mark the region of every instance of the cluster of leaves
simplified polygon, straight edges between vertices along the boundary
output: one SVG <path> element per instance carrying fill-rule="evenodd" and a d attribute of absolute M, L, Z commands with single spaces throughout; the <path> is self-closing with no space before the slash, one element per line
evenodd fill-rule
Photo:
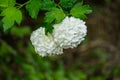
<path fill-rule="evenodd" d="M 82 19 L 86 19 L 87 18 L 85 14 L 88 14 L 92 12 L 91 8 L 87 5 L 83 5 L 83 1 L 79 2 L 76 0 L 61 0 L 58 2 L 53 1 L 55 0 L 29 0 L 26 2 L 22 4 L 19 3 L 15 0 L 0 0 L 0 16 L 2 16 L 2 19 L 1 20 L 3 24 L 3 27 L 4 31 L 5 31 L 9 29 L 17 23 L 19 26 L 23 19 L 22 8 L 23 9 L 27 12 L 28 12 L 29 16 L 31 16 L 31 18 L 36 19 L 37 19 L 40 12 L 44 11 L 45 13 L 44 19 L 39 23 L 46 24 L 44 25 L 40 25 L 44 27 L 45 27 L 46 31 L 46 33 L 50 32 L 51 33 L 53 29 L 53 24 L 60 23 L 65 17 L 66 16 L 71 16 Z"/>

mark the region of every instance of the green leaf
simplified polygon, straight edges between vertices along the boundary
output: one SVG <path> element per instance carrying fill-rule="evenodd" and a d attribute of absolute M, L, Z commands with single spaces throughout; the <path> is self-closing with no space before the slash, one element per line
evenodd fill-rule
<path fill-rule="evenodd" d="M 45 14 L 45 18 L 44 18 L 46 23 L 50 24 L 51 23 L 55 20 L 55 23 L 59 23 L 60 22 L 64 19 L 65 15 L 63 11 L 64 10 L 62 10 L 58 8 L 52 8 L 50 11 Z"/>
<path fill-rule="evenodd" d="M 70 14 L 75 17 L 83 19 L 86 19 L 87 18 L 85 14 L 88 14 L 92 12 L 91 7 L 90 9 L 89 5 L 83 5 L 83 3 L 81 2 L 79 3 L 78 3 L 71 9 Z"/>
<path fill-rule="evenodd" d="M 64 8 L 71 8 L 76 1 L 77 0 L 60 0 L 60 5 Z"/>
<path fill-rule="evenodd" d="M 37 18 L 39 12 L 42 6 L 42 4 L 41 0 L 30 0 L 30 2 L 26 5 L 26 9 L 31 17 L 33 18 Z"/>
<path fill-rule="evenodd" d="M 43 0 L 42 9 L 45 10 L 49 10 L 54 7 L 56 7 L 56 5 L 53 1 L 49 0 Z"/>
<path fill-rule="evenodd" d="M 7 9 L 3 10 L 3 13 L 2 11 L 1 16 L 4 16 L 2 20 L 3 24 L 4 31 L 5 31 L 13 26 L 15 22 L 18 24 L 20 24 L 22 20 L 22 12 L 18 9 L 15 7 L 8 7 Z"/>
<path fill-rule="evenodd" d="M 65 15 L 65 14 L 62 9 L 56 8 L 51 8 L 45 15 L 45 16 L 44 20 L 46 24 L 45 27 L 44 25 L 45 29 L 46 36 L 48 32 L 51 33 L 52 33 L 53 29 L 53 24 L 52 24 L 55 20 L 55 23 L 59 23 L 64 19 Z"/>
<path fill-rule="evenodd" d="M 17 0 L 0 0 L 0 7 L 13 7 L 15 5 L 16 1 Z"/>
<path fill-rule="evenodd" d="M 45 33 L 47 36 L 48 32 L 51 33 L 52 33 L 54 28 L 53 25 L 48 25 L 50 26 L 45 26 Z"/>

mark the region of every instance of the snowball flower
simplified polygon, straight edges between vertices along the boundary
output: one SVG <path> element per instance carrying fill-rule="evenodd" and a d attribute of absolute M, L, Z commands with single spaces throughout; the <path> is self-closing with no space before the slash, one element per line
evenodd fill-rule
<path fill-rule="evenodd" d="M 41 27 L 40 28 L 34 31 L 33 32 L 31 35 L 30 39 L 32 43 L 33 47 L 34 45 L 35 50 L 38 54 L 42 56 L 46 56 L 51 55 L 64 53 L 63 52 L 62 48 L 61 48 L 55 43 L 51 34 L 45 35 L 45 29 Z"/>
<path fill-rule="evenodd" d="M 82 41 L 83 41 L 85 36 L 86 36 L 87 31 L 86 26 L 84 21 L 77 18 L 71 17 L 66 17 L 61 23 L 57 24 L 56 24 L 52 27 L 54 27 L 53 35 L 54 37 L 54 41 L 59 44 L 60 47 L 64 48 L 64 49 L 77 47 L 81 42 Z"/>
<path fill-rule="evenodd" d="M 85 36 L 86 36 L 87 31 L 86 27 L 87 28 L 84 21 L 77 18 L 71 17 L 66 17 L 61 23 L 53 25 L 54 28 L 53 33 L 46 35 L 45 34 L 45 28 L 40 27 L 40 28 L 34 31 L 33 32 L 31 35 L 30 39 L 32 43 L 32 44 L 35 48 L 35 50 L 39 55 L 44 56 L 59 54 L 62 54 L 63 53 L 63 49 L 72 48 L 77 47 L 81 42 L 82 41 L 83 41 Z"/>

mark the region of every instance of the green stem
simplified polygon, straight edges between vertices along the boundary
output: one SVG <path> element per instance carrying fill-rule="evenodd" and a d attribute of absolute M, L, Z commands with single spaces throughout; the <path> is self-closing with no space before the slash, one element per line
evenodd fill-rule
<path fill-rule="evenodd" d="M 58 3 L 57 5 L 61 10 L 62 8 Z"/>
<path fill-rule="evenodd" d="M 23 4 L 15 3 L 17 4 L 19 9 L 21 8 L 30 2 L 31 1 L 28 1 Z"/>

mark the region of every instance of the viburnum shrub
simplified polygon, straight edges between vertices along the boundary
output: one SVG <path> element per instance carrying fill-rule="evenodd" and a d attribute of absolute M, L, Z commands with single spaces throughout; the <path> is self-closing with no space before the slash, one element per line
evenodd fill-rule
<path fill-rule="evenodd" d="M 58 54 L 62 54 L 63 53 L 63 49 L 73 48 L 78 46 L 84 39 L 84 36 L 85 38 L 87 32 L 87 28 L 85 24 L 85 21 L 82 20 L 85 20 L 87 18 L 86 15 L 92 12 L 91 8 L 87 5 L 83 4 L 83 1 L 75 0 L 29 0 L 26 2 L 22 4 L 18 3 L 19 0 L 0 0 L 0 16 L 2 16 L 1 22 L 2 20 L 3 30 L 5 31 L 11 28 L 17 23 L 19 26 L 23 19 L 23 12 L 22 8 L 26 10 L 23 11 L 26 11 L 31 18 L 36 19 L 38 18 L 38 14 L 43 11 L 45 12 L 44 15 L 44 17 L 41 23 L 45 25 L 42 25 L 36 30 L 32 32 L 30 39 L 37 53 L 42 56 L 46 56 Z"/>

